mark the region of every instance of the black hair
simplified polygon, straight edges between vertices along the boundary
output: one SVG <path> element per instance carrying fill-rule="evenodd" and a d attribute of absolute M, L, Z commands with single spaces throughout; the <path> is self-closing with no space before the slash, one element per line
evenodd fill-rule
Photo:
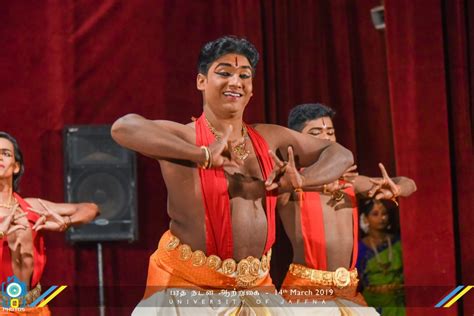
<path fill-rule="evenodd" d="M 18 191 L 19 185 L 20 180 L 24 172 L 24 166 L 23 155 L 20 149 L 17 141 L 14 137 L 7 133 L 2 131 L 0 131 L 0 138 L 3 138 L 8 140 L 13 144 L 15 161 L 20 165 L 20 168 L 19 172 L 13 175 L 13 191 L 16 192 Z"/>
<path fill-rule="evenodd" d="M 290 112 L 288 119 L 288 127 L 299 132 L 303 130 L 307 122 L 323 117 L 330 117 L 332 120 L 336 113 L 333 109 L 327 106 L 320 103 L 309 103 L 305 104 L 301 104 L 294 107 Z"/>
<path fill-rule="evenodd" d="M 374 207 L 375 203 L 381 203 L 385 208 L 389 214 L 390 217 L 391 213 L 394 209 L 395 205 L 392 200 L 377 200 L 373 198 L 369 198 L 371 199 L 363 199 L 359 201 L 359 212 L 365 214 L 367 217 Z"/>
<path fill-rule="evenodd" d="M 387 228 L 386 228 L 388 232 L 396 235 L 400 235 L 400 225 L 397 209 L 397 205 L 391 200 L 377 200 L 373 198 L 363 199 L 359 200 L 359 214 L 364 214 L 367 218 L 373 209 L 376 203 L 381 203 L 385 208 L 387 212 L 388 218 L 388 224 Z"/>
<path fill-rule="evenodd" d="M 199 55 L 197 68 L 199 73 L 207 75 L 210 65 L 221 56 L 232 53 L 243 55 L 247 58 L 252 68 L 254 74 L 259 58 L 258 52 L 253 44 L 244 38 L 240 38 L 232 35 L 228 35 L 207 43 L 203 47 Z"/>

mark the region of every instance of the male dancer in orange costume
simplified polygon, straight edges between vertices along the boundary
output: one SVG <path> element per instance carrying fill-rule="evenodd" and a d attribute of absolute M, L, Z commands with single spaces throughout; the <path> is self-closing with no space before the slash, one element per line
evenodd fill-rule
<path fill-rule="evenodd" d="M 260 124 L 251 126 L 243 122 L 243 113 L 252 95 L 252 83 L 258 59 L 258 53 L 253 45 L 245 39 L 227 36 L 208 43 L 202 48 L 199 58 L 196 84 L 203 97 L 203 114 L 196 120 L 186 125 L 164 120 L 151 121 L 135 114 L 130 114 L 116 121 L 112 127 L 112 136 L 121 145 L 158 160 L 168 191 L 168 213 L 171 219 L 170 228 L 163 236 L 155 253 L 151 256 L 145 298 L 134 311 L 135 315 L 156 315 L 164 312 L 168 315 L 224 314 L 255 313 L 260 307 L 254 308 L 257 300 L 273 300 L 279 296 L 270 295 L 263 297 L 238 297 L 238 304 L 227 304 L 222 296 L 213 296 L 210 291 L 206 297 L 208 304 L 199 308 L 179 308 L 179 295 L 189 293 L 172 290 L 175 288 L 194 290 L 257 289 L 273 293 L 274 288 L 268 272 L 272 245 L 275 238 L 275 209 L 277 189 L 282 192 L 333 182 L 352 164 L 352 154 L 336 143 L 313 138 L 276 125 Z M 300 167 L 307 167 L 301 176 L 296 172 L 295 159 Z M 272 308 L 272 314 L 284 313 L 285 308 Z"/>
<path fill-rule="evenodd" d="M 322 192 L 305 192 L 287 193 L 279 199 L 283 206 L 279 210 L 280 217 L 293 248 L 293 262 L 282 285 L 282 295 L 291 302 L 302 302 L 306 300 L 333 301 L 343 310 L 363 315 L 377 314 L 374 309 L 360 308 L 366 304 L 361 294 L 357 292 L 358 277 L 355 267 L 357 258 L 358 234 L 358 217 L 356 195 L 373 197 L 380 199 L 394 199 L 400 196 L 408 196 L 416 190 L 415 183 L 410 179 L 403 177 L 390 179 L 382 164 L 379 164 L 383 178 L 370 178 L 358 175 L 354 170 L 355 166 L 348 169 L 344 175 L 344 181 L 338 181 L 312 189 Z M 334 142 L 336 141 L 335 131 L 332 120 L 335 114 L 334 110 L 321 104 L 302 104 L 294 108 L 290 113 L 288 121 L 289 127 L 304 134 Z"/>

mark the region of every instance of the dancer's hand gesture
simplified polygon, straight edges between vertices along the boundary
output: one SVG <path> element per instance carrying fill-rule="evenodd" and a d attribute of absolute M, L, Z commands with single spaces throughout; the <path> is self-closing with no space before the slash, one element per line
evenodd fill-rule
<path fill-rule="evenodd" d="M 278 158 L 274 152 L 270 150 L 269 152 L 271 156 L 275 163 L 274 168 L 265 182 L 265 186 L 268 191 L 278 188 L 282 192 L 288 192 L 296 190 L 302 190 L 304 182 L 304 177 L 300 174 L 295 165 L 294 155 L 293 150 L 290 145 L 288 148 L 288 161 L 283 161 Z"/>
<path fill-rule="evenodd" d="M 378 200 L 381 199 L 394 199 L 400 195 L 401 191 L 401 187 L 393 182 L 393 181 L 389 176 L 385 168 L 382 163 L 379 163 L 379 167 L 381 171 L 382 175 L 382 179 L 378 179 L 370 178 L 369 181 L 373 183 L 372 187 L 368 192 L 368 197 L 373 197 Z"/>

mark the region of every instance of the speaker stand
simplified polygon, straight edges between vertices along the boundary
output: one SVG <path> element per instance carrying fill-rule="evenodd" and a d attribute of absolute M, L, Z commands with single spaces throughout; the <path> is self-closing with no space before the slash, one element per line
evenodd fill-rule
<path fill-rule="evenodd" d="M 102 245 L 99 241 L 99 243 L 97 243 L 97 251 L 98 269 L 98 273 L 99 293 L 99 308 L 100 316 L 105 316 L 105 307 L 104 292 L 103 271 L 103 266 L 102 249 Z"/>

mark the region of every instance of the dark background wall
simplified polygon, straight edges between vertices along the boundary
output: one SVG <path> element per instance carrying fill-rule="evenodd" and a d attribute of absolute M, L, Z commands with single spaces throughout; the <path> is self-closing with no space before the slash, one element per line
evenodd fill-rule
<path fill-rule="evenodd" d="M 3 1 L 0 15 L 0 129 L 17 136 L 25 155 L 27 166 L 20 193 L 25 196 L 37 196 L 55 201 L 63 200 L 62 129 L 66 124 L 110 124 L 125 113 L 134 112 L 150 118 L 167 119 L 185 123 L 202 111 L 201 97 L 195 86 L 197 53 L 204 43 L 226 34 L 244 36 L 254 43 L 261 53 L 252 99 L 246 111 L 246 121 L 285 124 L 288 111 L 297 103 L 319 101 L 334 107 L 338 112 L 335 122 L 339 141 L 354 152 L 361 174 L 378 175 L 377 162 L 383 162 L 390 173 L 407 175 L 417 181 L 418 193 L 402 202 L 400 211 L 406 282 L 410 287 L 409 306 L 433 306 L 457 284 L 474 284 L 474 231 L 472 162 L 473 38 L 474 7 L 468 0 L 385 0 L 386 31 L 376 31 L 371 24 L 369 10 L 381 2 L 375 0 L 223 1 L 186 1 L 51 0 L 47 1 Z M 143 294 L 148 258 L 168 224 L 166 212 L 166 191 L 157 163 L 140 156 L 138 160 L 139 241 L 134 243 L 104 243 L 104 257 L 107 307 L 111 315 L 128 315 Z M 61 234 L 46 233 L 48 261 L 42 284 L 68 284 L 70 288 L 50 303 L 54 312 L 81 315 L 94 315 L 98 304 L 95 245 L 68 246 Z M 279 283 L 289 258 L 288 253 L 272 263 L 275 282 Z M 412 308 L 409 315 L 443 314 L 456 315 L 457 307 L 443 311 Z M 468 293 L 462 310 L 466 316 L 474 313 L 473 294 Z M 288 246 L 281 235 L 274 250 L 283 253 Z"/>

